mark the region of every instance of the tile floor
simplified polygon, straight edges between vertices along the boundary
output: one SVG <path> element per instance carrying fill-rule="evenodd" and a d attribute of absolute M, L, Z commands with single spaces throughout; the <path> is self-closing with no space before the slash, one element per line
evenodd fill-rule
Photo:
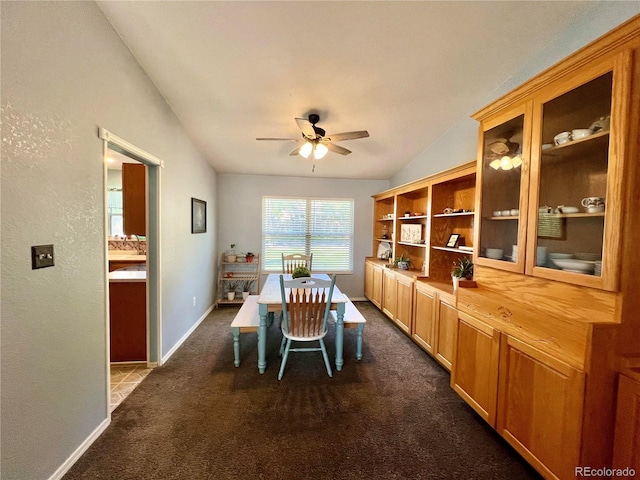
<path fill-rule="evenodd" d="M 111 382 L 110 397 L 110 411 L 113 411 L 144 379 L 153 369 L 148 368 L 146 364 L 134 364 L 122 365 L 112 364 L 110 371 Z"/>

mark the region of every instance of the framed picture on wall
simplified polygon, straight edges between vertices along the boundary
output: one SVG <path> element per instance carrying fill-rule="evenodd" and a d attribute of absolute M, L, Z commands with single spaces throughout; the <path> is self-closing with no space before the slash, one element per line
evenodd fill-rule
<path fill-rule="evenodd" d="M 191 200 L 191 215 L 192 219 L 191 224 L 191 233 L 206 233 L 206 202 L 192 197 Z"/>

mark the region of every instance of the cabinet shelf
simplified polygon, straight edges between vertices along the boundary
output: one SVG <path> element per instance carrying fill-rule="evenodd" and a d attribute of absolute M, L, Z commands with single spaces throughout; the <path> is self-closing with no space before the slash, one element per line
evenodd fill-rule
<path fill-rule="evenodd" d="M 445 247 L 436 246 L 432 246 L 432 249 L 443 251 L 445 251 L 455 253 L 460 253 L 469 255 L 473 255 L 473 251 L 471 250 L 466 250 L 457 248 Z"/>
<path fill-rule="evenodd" d="M 248 275 L 250 274 L 244 275 L 238 275 L 234 274 L 233 276 L 229 277 L 223 277 L 222 276 L 221 281 L 227 281 L 248 280 L 254 280 L 258 279 L 259 275 L 257 273 L 254 275 Z"/>
<path fill-rule="evenodd" d="M 609 135 L 609 130 L 595 133 L 587 137 L 581 139 L 570 141 L 560 145 L 556 145 L 546 149 L 541 150 L 543 156 L 550 155 L 548 156 L 558 155 L 562 152 L 568 149 L 581 148 L 581 147 L 588 148 L 592 148 L 592 145 L 584 145 L 591 142 L 604 139 L 606 143 L 606 139 Z"/>
<path fill-rule="evenodd" d="M 423 243 L 423 244 L 414 243 L 406 242 L 399 241 L 398 244 L 401 245 L 409 246 L 426 248 L 426 244 Z"/>
<path fill-rule="evenodd" d="M 585 212 L 583 213 L 577 212 L 579 213 L 553 214 L 548 214 L 546 218 L 581 218 L 604 217 L 606 212 L 589 213 Z M 490 220 L 494 220 L 498 221 L 505 220 L 518 220 L 520 216 L 492 216 L 490 217 L 484 217 L 485 219 Z"/>
<path fill-rule="evenodd" d="M 476 213 L 472 211 L 470 212 L 463 212 L 447 214 L 441 213 L 443 214 L 435 214 L 432 216 L 436 218 L 449 217 L 468 216 L 472 216 Z"/>
<path fill-rule="evenodd" d="M 379 218 L 381 219 L 377 219 L 377 221 L 384 222 L 391 222 L 395 219 L 391 218 Z"/>
<path fill-rule="evenodd" d="M 408 220 L 425 219 L 429 217 L 426 215 L 422 215 L 420 216 L 406 216 L 398 217 L 398 220 Z"/>

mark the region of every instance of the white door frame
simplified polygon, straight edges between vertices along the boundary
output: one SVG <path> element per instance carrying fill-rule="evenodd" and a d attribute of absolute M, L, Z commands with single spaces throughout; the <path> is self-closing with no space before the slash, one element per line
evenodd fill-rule
<path fill-rule="evenodd" d="M 103 128 L 99 128 L 98 133 L 99 138 L 103 140 L 103 162 L 104 222 L 105 232 L 108 232 L 107 190 L 107 155 L 109 149 L 122 153 L 144 164 L 147 168 L 147 281 L 147 367 L 162 366 L 162 313 L 161 276 L 160 272 L 161 266 L 161 235 L 160 209 L 161 203 L 161 168 L 165 166 L 162 160 L 143 150 Z M 108 256 L 108 242 L 105 240 L 105 319 L 107 359 L 107 408 L 110 402 L 110 374 L 109 303 Z"/>

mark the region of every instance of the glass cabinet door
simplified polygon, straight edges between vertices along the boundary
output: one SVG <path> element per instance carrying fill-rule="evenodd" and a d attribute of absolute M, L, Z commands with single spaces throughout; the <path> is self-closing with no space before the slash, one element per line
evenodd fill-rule
<path fill-rule="evenodd" d="M 593 71 L 584 72 L 590 76 L 586 78 L 574 74 L 563 90 L 557 88 L 534 104 L 534 123 L 532 136 L 531 195 L 529 210 L 529 233 L 526 272 L 538 276 L 597 288 L 614 289 L 611 277 L 603 282 L 607 269 L 611 272 L 604 257 L 607 251 L 615 256 L 618 228 L 608 214 L 611 209 L 620 209 L 620 163 L 611 152 L 620 151 L 611 144 L 616 141 L 612 120 L 614 92 L 614 65 L 605 65 L 595 76 Z"/>
<path fill-rule="evenodd" d="M 476 260 L 478 264 L 516 272 L 524 273 L 528 180 L 528 156 L 530 145 L 530 120 L 531 104 L 527 103 L 521 107 L 491 120 L 483 121 L 479 145 L 478 180 L 480 199 L 480 213 L 477 217 L 476 238 L 477 253 Z"/>

